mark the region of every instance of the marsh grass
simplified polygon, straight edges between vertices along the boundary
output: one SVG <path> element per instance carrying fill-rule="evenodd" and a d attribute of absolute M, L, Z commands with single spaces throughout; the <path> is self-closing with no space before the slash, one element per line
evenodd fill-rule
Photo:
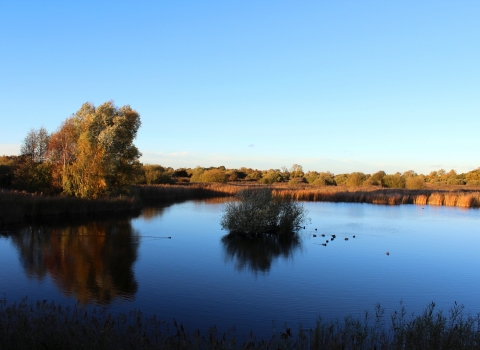
<path fill-rule="evenodd" d="M 202 199 L 206 198 L 233 196 L 243 189 L 254 188 L 264 188 L 266 187 L 261 185 L 239 184 L 204 183 L 186 183 L 179 185 L 139 185 L 133 187 L 133 194 L 145 202 L 158 202 L 176 200 Z"/>
<path fill-rule="evenodd" d="M 450 191 L 430 190 L 426 189 L 420 190 L 387 189 L 369 188 L 353 188 L 344 187 L 322 188 L 300 188 L 294 189 L 275 187 L 274 195 L 285 198 L 301 201 L 349 202 L 358 203 L 367 203 L 389 205 L 411 204 L 424 205 L 435 205 L 454 206 L 466 208 L 476 208 L 480 207 L 480 192 L 476 191 Z"/>
<path fill-rule="evenodd" d="M 51 220 L 63 218 L 68 218 L 91 217 L 97 215 L 104 215 L 107 213 L 128 213 L 130 214 L 139 213 L 141 206 L 139 202 L 135 198 L 123 197 L 95 199 L 84 199 L 75 197 L 61 196 L 49 196 L 41 194 L 34 194 L 25 192 L 5 190 L 0 190 L 0 224 L 6 224 L 18 222 L 44 220 L 46 219 Z"/>
<path fill-rule="evenodd" d="M 363 187 L 329 186 L 317 187 L 306 184 L 300 184 L 293 187 L 287 184 L 267 185 L 235 182 L 226 184 L 214 183 L 189 183 L 173 185 L 144 185 L 134 186 L 130 197 L 87 199 L 65 196 L 52 196 L 0 189 L 0 224 L 59 218 L 71 218 L 75 216 L 86 216 L 105 215 L 109 213 L 122 213 L 137 214 L 144 204 L 175 202 L 186 200 L 218 198 L 234 196 L 241 190 L 250 189 L 271 189 L 276 197 L 298 201 L 313 201 L 367 203 L 389 205 L 412 204 L 422 205 L 453 206 L 468 208 L 480 208 L 480 192 L 468 189 L 462 191 L 455 188 L 451 190 L 429 189 L 416 190 L 390 189 L 384 189 L 376 187 Z"/>
<path fill-rule="evenodd" d="M 377 304 L 372 313 L 366 312 L 363 318 L 357 319 L 349 316 L 333 321 L 323 321 L 320 317 L 313 328 L 307 330 L 301 326 L 295 331 L 285 325 L 278 331 L 274 328 L 272 337 L 265 339 L 256 339 L 254 332 L 237 336 L 234 329 L 222 333 L 215 327 L 211 327 L 208 332 L 189 331 L 182 325 L 174 321 L 172 325 L 153 316 L 147 318 L 139 310 L 114 315 L 103 309 L 86 309 L 78 306 L 66 307 L 53 302 L 39 301 L 32 303 L 25 299 L 18 303 L 8 304 L 5 298 L 0 301 L 0 348 L 5 350 L 14 349 L 202 349 L 353 349 L 359 350 L 368 349 L 413 349 L 466 349 L 471 350 L 480 349 L 480 314 L 472 315 L 465 313 L 464 308 L 455 303 L 447 315 L 435 309 L 435 303 L 430 303 L 420 315 L 408 314 L 404 307 L 386 317 L 384 310 Z"/>

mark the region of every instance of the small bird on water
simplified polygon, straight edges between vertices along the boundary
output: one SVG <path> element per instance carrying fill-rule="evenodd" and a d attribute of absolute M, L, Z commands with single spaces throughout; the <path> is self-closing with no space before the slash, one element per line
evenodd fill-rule
<path fill-rule="evenodd" d="M 346 237 L 345 240 L 346 241 L 349 239 Z"/>
<path fill-rule="evenodd" d="M 388 252 L 386 252 L 387 257 L 390 253 Z"/>

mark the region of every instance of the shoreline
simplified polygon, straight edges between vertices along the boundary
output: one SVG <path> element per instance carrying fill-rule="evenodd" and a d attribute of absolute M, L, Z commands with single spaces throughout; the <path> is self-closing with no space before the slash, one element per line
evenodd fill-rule
<path fill-rule="evenodd" d="M 61 195 L 55 196 L 48 196 L 42 194 L 0 189 L 0 224 L 8 224 L 45 219 L 60 219 L 108 215 L 112 214 L 139 214 L 142 208 L 149 205 L 173 201 L 230 197 L 243 189 L 264 188 L 271 188 L 274 196 L 297 201 L 363 203 L 385 205 L 400 205 L 404 204 L 446 206 L 465 208 L 480 208 L 480 191 L 467 189 L 391 189 L 375 187 L 354 187 L 338 186 L 316 187 L 305 185 L 294 186 L 282 185 L 264 185 L 245 183 L 189 183 L 180 185 L 133 185 L 131 196 L 111 198 L 86 199 Z"/>

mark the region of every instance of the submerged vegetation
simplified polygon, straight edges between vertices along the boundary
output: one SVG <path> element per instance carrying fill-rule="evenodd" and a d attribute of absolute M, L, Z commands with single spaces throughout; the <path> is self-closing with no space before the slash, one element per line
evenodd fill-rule
<path fill-rule="evenodd" d="M 296 332 L 285 325 L 281 331 L 275 331 L 269 339 L 257 339 L 253 332 L 247 335 L 236 336 L 234 329 L 223 333 L 213 326 L 206 334 L 199 331 L 190 332 L 182 325 L 175 322 L 171 325 L 155 316 L 147 317 L 138 311 L 113 315 L 105 309 L 88 310 L 78 306 L 66 307 L 53 302 L 41 301 L 30 303 L 25 299 L 18 303 L 8 304 L 5 298 L 0 303 L 0 348 L 5 349 L 132 349 L 303 349 L 393 349 L 436 349 L 460 349 L 471 350 L 480 349 L 480 314 L 472 315 L 465 313 L 463 306 L 455 304 L 447 315 L 435 309 L 435 303 L 430 303 L 421 314 L 408 316 L 404 307 L 385 318 L 385 310 L 377 304 L 372 315 L 366 311 L 364 319 L 356 319 L 350 316 L 334 321 L 323 321 L 320 317 L 313 328 L 307 329 L 300 326 Z"/>
<path fill-rule="evenodd" d="M 308 222 L 307 213 L 303 206 L 297 202 L 293 202 L 288 198 L 282 198 L 272 195 L 272 190 L 267 188 L 259 189 L 247 189 L 239 191 L 236 195 L 237 201 L 226 202 L 221 222 L 222 227 L 232 233 L 252 234 L 265 233 L 292 233 Z"/>

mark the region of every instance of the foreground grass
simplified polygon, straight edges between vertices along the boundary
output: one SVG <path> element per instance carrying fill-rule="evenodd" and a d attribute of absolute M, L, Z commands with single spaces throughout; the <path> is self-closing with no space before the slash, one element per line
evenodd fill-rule
<path fill-rule="evenodd" d="M 285 326 L 282 331 L 274 333 L 270 339 L 256 339 L 253 333 L 238 338 L 233 330 L 222 334 L 214 327 L 204 335 L 197 331 L 191 333 L 175 321 L 172 326 L 154 317 L 145 317 L 140 311 L 133 311 L 127 314 L 112 315 L 104 310 L 87 311 L 78 307 L 63 307 L 52 302 L 40 301 L 31 304 L 25 299 L 19 303 L 8 304 L 4 298 L 0 303 L 0 349 L 180 349 L 424 349 L 480 349 L 480 315 L 473 316 L 465 313 L 462 306 L 454 305 L 446 317 L 441 311 L 436 311 L 434 302 L 428 306 L 421 315 L 407 317 L 405 309 L 395 312 L 385 321 L 384 310 L 378 304 L 372 315 L 366 312 L 363 320 L 350 317 L 331 322 L 325 322 L 319 319 L 313 329 L 304 329 L 300 326 L 296 332 Z"/>

